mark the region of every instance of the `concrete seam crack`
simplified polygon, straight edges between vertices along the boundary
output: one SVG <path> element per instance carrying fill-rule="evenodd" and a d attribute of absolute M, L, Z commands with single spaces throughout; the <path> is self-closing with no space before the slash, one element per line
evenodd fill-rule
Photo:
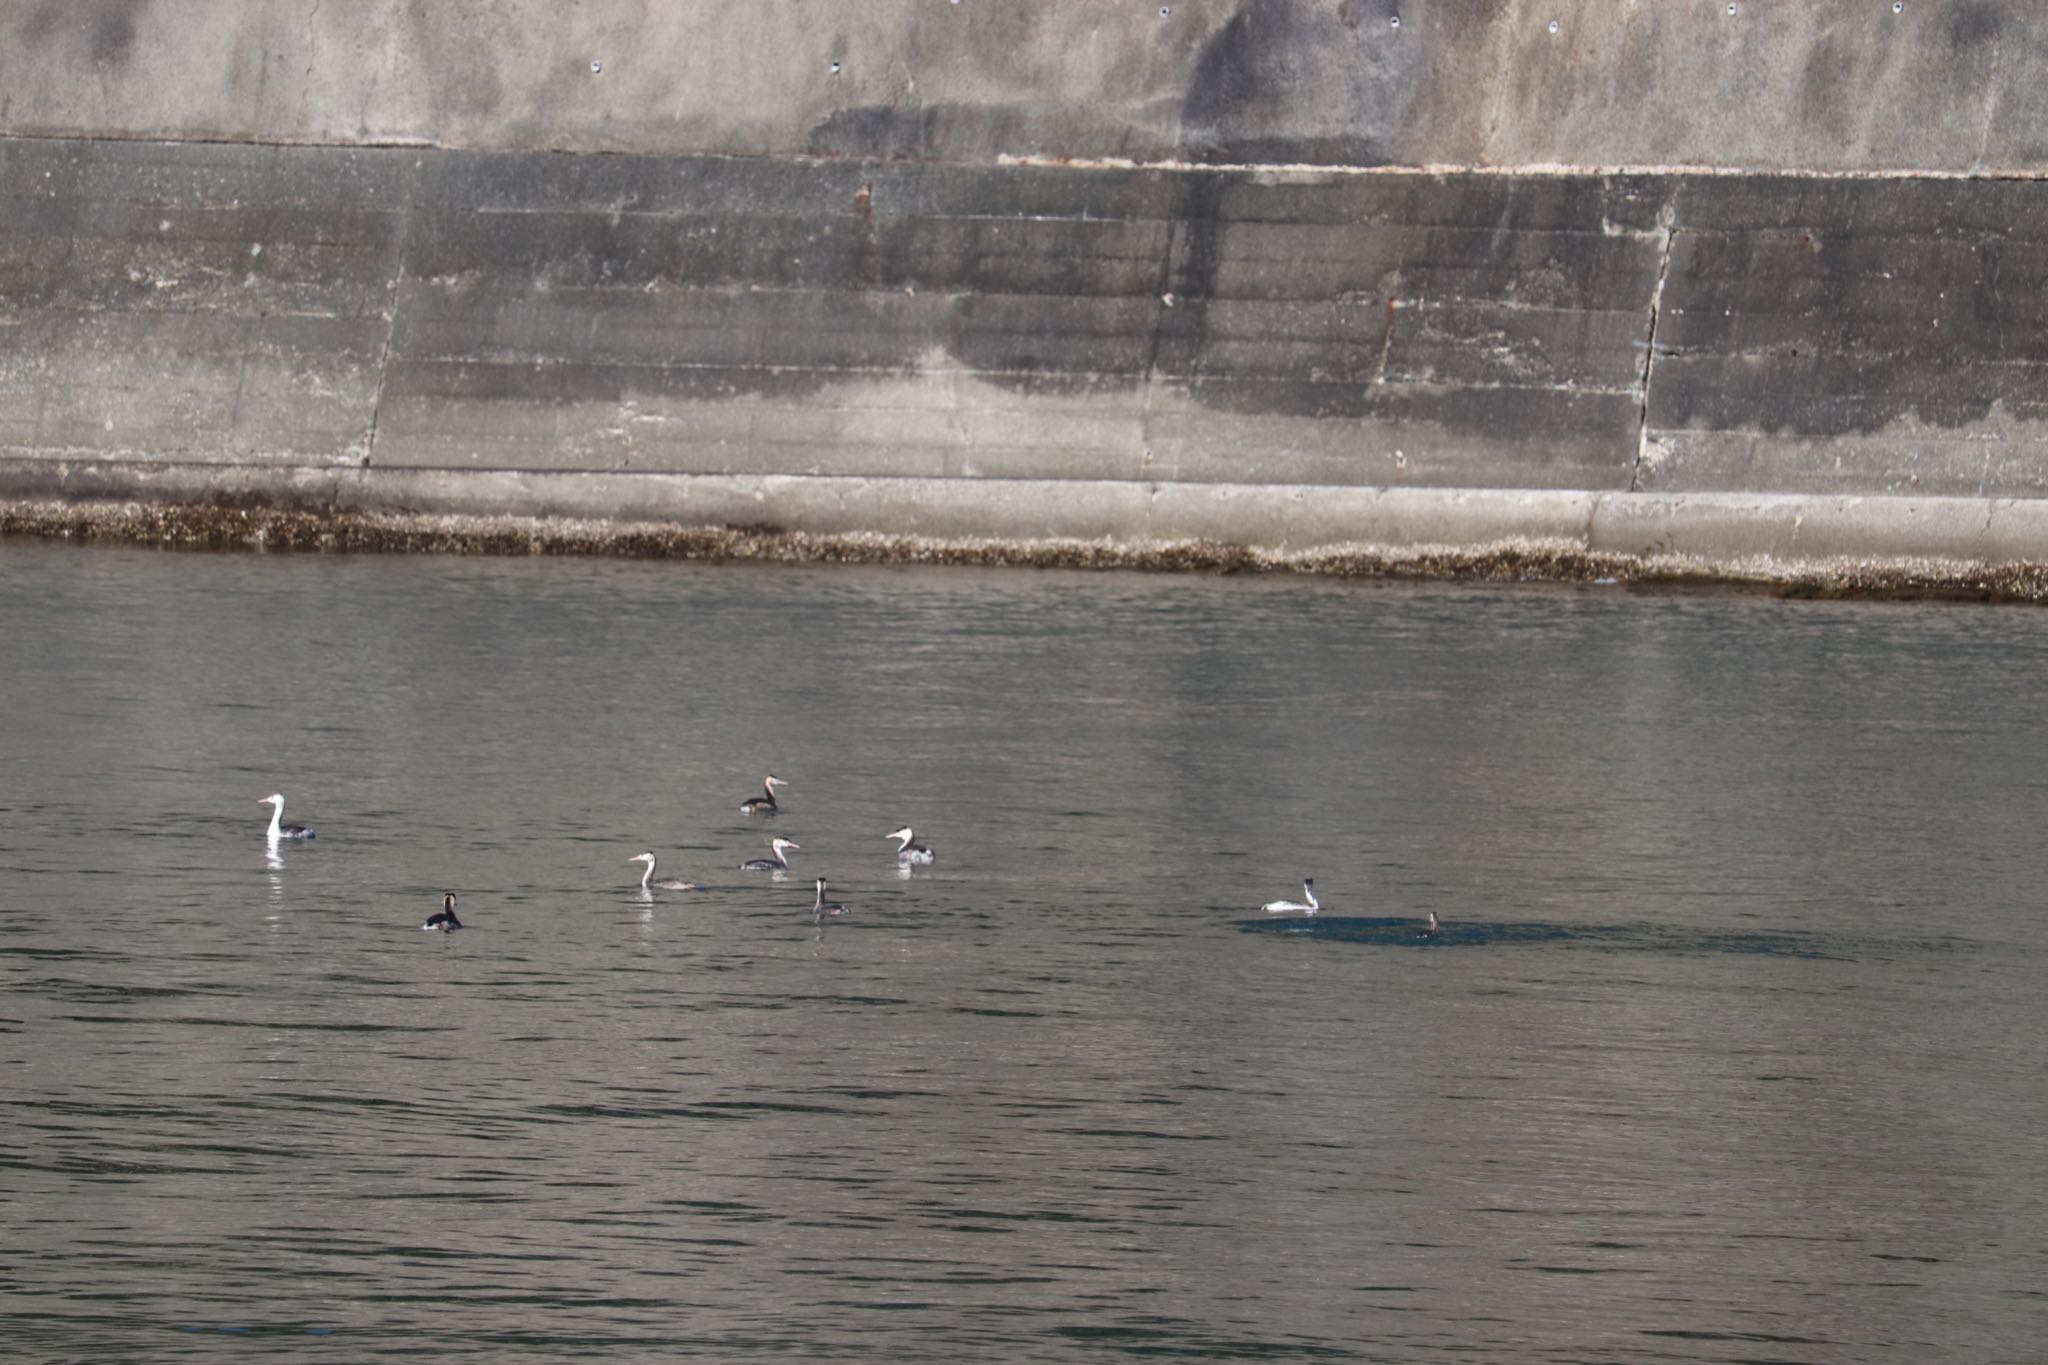
<path fill-rule="evenodd" d="M 1676 236 L 1675 199 L 1667 201 L 1659 213 L 1659 227 L 1664 237 L 1658 272 L 1649 303 L 1644 354 L 1639 383 L 1640 396 L 1638 445 L 1628 488 L 1629 492 L 1641 492 L 1643 469 L 1647 456 L 1649 411 L 1657 326 L 1661 308 L 1661 297 L 1667 281 Z"/>
<path fill-rule="evenodd" d="M 402 202 L 391 297 L 385 329 L 376 358 L 376 388 L 369 421 L 362 443 L 362 468 L 372 463 L 378 438 L 391 354 L 399 311 L 402 306 L 411 226 L 418 207 L 421 161 L 415 160 Z"/>

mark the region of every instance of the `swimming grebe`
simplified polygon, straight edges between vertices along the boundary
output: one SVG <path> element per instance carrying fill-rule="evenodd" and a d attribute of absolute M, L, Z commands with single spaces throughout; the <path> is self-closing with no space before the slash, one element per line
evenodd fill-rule
<path fill-rule="evenodd" d="M 429 917 L 422 926 L 422 930 L 452 932 L 464 928 L 457 917 L 455 909 L 456 895 L 452 891 L 444 894 L 444 906 L 442 910 Z"/>
<path fill-rule="evenodd" d="M 826 878 L 820 877 L 816 879 L 816 898 L 813 909 L 814 922 L 819 922 L 828 917 L 839 917 L 850 913 L 848 907 L 836 901 L 827 901 L 824 895 L 827 884 Z"/>
<path fill-rule="evenodd" d="M 800 845 L 790 840 L 778 837 L 771 840 L 772 857 L 768 858 L 758 858 L 748 860 L 739 865 L 740 870 L 765 871 L 784 871 L 788 869 L 789 863 L 785 855 L 786 850 L 800 849 Z"/>
<path fill-rule="evenodd" d="M 1303 884 L 1305 903 L 1286 900 L 1277 900 L 1265 904 L 1262 909 L 1268 913 L 1276 914 L 1299 913 L 1310 915 L 1318 913 L 1320 905 L 1313 891 L 1313 879 L 1305 879 Z"/>
<path fill-rule="evenodd" d="M 778 806 L 775 793 L 775 787 L 783 785 L 790 785 L 786 781 L 769 774 L 764 781 L 765 796 L 750 798 L 740 804 L 740 809 L 743 813 L 752 814 L 773 815 L 778 813 Z"/>
<path fill-rule="evenodd" d="M 930 847 L 913 842 L 914 837 L 912 828 L 907 826 L 892 832 L 884 837 L 900 840 L 900 844 L 896 854 L 900 864 L 930 864 L 934 862 L 934 852 Z"/>
<path fill-rule="evenodd" d="M 628 861 L 637 861 L 646 863 L 640 885 L 643 889 L 654 888 L 676 890 L 693 890 L 698 889 L 696 884 L 675 878 L 652 880 L 655 869 L 655 856 L 651 851 L 632 856 Z"/>
<path fill-rule="evenodd" d="M 1439 919 L 1435 911 L 1430 911 L 1428 917 L 1427 927 L 1419 933 L 1419 937 L 1425 939 L 1435 939 L 1439 937 L 1440 929 Z"/>
<path fill-rule="evenodd" d="M 259 799 L 259 803 L 273 804 L 273 813 L 267 832 L 267 838 L 271 841 L 282 839 L 311 839 L 316 836 L 313 830 L 302 825 L 281 823 L 284 806 L 284 797 L 280 792 Z"/>

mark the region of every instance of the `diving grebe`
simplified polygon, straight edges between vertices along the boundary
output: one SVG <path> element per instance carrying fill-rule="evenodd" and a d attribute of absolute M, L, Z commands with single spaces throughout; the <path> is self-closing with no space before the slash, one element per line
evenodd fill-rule
<path fill-rule="evenodd" d="M 457 917 L 455 909 L 456 894 L 448 891 L 444 896 L 444 906 L 442 910 L 429 917 L 422 926 L 422 930 L 450 932 L 464 928 Z"/>
<path fill-rule="evenodd" d="M 1277 900 L 1265 904 L 1262 909 L 1268 913 L 1276 914 L 1297 913 L 1313 915 L 1319 911 L 1320 905 L 1313 891 L 1313 879 L 1305 879 L 1303 884 L 1305 903 L 1286 900 Z"/>
<path fill-rule="evenodd" d="M 259 799 L 259 803 L 273 804 L 273 813 L 267 832 L 268 840 L 273 841 L 280 839 L 311 839 L 315 837 L 314 831 L 302 825 L 281 823 L 284 806 L 284 797 L 280 792 Z"/>
<path fill-rule="evenodd" d="M 800 845 L 790 840 L 778 837 L 771 840 L 772 857 L 766 858 L 749 859 L 738 866 L 741 870 L 766 871 L 784 871 L 788 869 L 789 863 L 785 855 L 785 850 L 800 849 Z"/>
<path fill-rule="evenodd" d="M 913 842 L 914 837 L 912 828 L 907 826 L 892 832 L 884 837 L 900 840 L 900 844 L 896 854 L 900 864 L 930 864 L 934 862 L 934 852 L 930 847 Z"/>
<path fill-rule="evenodd" d="M 654 888 L 676 890 L 693 890 L 698 889 L 694 883 L 674 878 L 651 880 L 655 869 L 655 856 L 651 851 L 632 856 L 628 861 L 645 862 L 645 867 L 640 885 L 643 889 Z"/>
<path fill-rule="evenodd" d="M 824 895 L 827 884 L 825 877 L 816 878 L 816 898 L 813 909 L 814 922 L 822 922 L 823 918 L 844 916 L 850 913 L 847 906 L 835 901 L 827 901 Z"/>
<path fill-rule="evenodd" d="M 775 793 L 775 787 L 783 785 L 790 785 L 786 781 L 769 774 L 764 781 L 765 796 L 750 798 L 740 804 L 740 809 L 743 813 L 770 815 L 778 813 L 778 806 Z"/>

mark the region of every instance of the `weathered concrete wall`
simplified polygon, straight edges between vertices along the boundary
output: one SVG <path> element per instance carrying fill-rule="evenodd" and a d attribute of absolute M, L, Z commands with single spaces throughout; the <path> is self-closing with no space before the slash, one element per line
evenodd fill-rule
<path fill-rule="evenodd" d="M 940 486 L 956 532 L 1029 523 L 1045 534 L 1148 534 L 1158 488 L 1185 488 L 1209 510 L 1188 523 L 1273 541 L 1270 489 L 1299 489 L 1355 512 L 1325 538 L 1502 534 L 1537 489 L 1597 499 L 1624 525 L 1635 497 L 1657 527 L 1692 496 L 1726 529 L 1763 499 L 1936 500 L 1956 526 L 1978 505 L 2048 493 L 2042 417 L 2048 229 L 2048 13 L 2004 2 L 1811 5 L 1486 0 L 1251 0 L 1239 5 L 909 3 L 854 5 L 483 4 L 105 3 L 20 5 L 0 46 L 0 488 L 115 491 L 118 471 L 190 462 L 303 490 L 308 470 L 350 468 L 352 497 L 473 510 L 518 505 L 517 480 L 596 474 L 621 509 L 787 522 L 797 477 L 895 531 Z M 1425 519 L 1340 489 L 1440 492 Z"/>
<path fill-rule="evenodd" d="M 2028 0 L 1898 0 L 1811 0 L 1563 0 L 755 0 L 745 5 L 659 0 L 350 0 L 17 0 L 0 9 L 0 128 L 12 134 L 786 156 L 832 154 L 986 162 L 1002 156 L 1476 167 L 1712 166 L 1763 170 L 2000 172 L 2048 166 L 2048 11 Z"/>
<path fill-rule="evenodd" d="M 611 157 L 53 140 L 1 143 L 0 451 L 12 455 L 671 472 L 2001 496 L 2048 491 L 2040 396 L 2048 349 L 2048 185 L 2011 181 L 1208 171 Z"/>
<path fill-rule="evenodd" d="M 1844 180 L 1772 178 L 1685 182 L 1676 191 L 1669 270 L 1658 308 L 1641 487 L 1662 490 L 1746 490 L 2040 496 L 2048 492 L 2043 401 L 2048 357 L 2048 184 L 2041 181 L 1916 179 Z"/>

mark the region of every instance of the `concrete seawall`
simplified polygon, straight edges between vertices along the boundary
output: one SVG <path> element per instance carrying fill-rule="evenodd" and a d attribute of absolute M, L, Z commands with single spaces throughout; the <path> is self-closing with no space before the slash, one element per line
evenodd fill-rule
<path fill-rule="evenodd" d="M 203 499 L 209 491 L 373 510 L 637 517 L 835 534 L 1214 541 L 1288 553 L 1330 546 L 1481 545 L 1518 537 L 1630 554 L 2048 561 L 2033 502 L 2048 490 L 2041 379 L 2048 356 L 2048 99 L 2048 23 L 2017 3 L 1742 16 L 1716 6 L 1299 3 L 1049 8 L 1066 28 L 981 5 L 876 4 L 822 25 L 800 5 L 768 5 L 738 21 L 648 4 L 491 7 L 511 25 L 472 33 L 483 8 L 382 5 L 348 23 L 278 0 L 233 23 L 224 4 L 180 24 L 165 5 L 32 6 L 0 60 L 16 94 L 0 106 L 0 497 Z M 1639 87 L 1642 67 L 1685 59 L 1689 90 L 1731 102 L 1717 111 Z M 1489 61 L 1481 119 L 1450 93 Z M 1901 93 L 1950 101 L 1905 118 Z"/>

